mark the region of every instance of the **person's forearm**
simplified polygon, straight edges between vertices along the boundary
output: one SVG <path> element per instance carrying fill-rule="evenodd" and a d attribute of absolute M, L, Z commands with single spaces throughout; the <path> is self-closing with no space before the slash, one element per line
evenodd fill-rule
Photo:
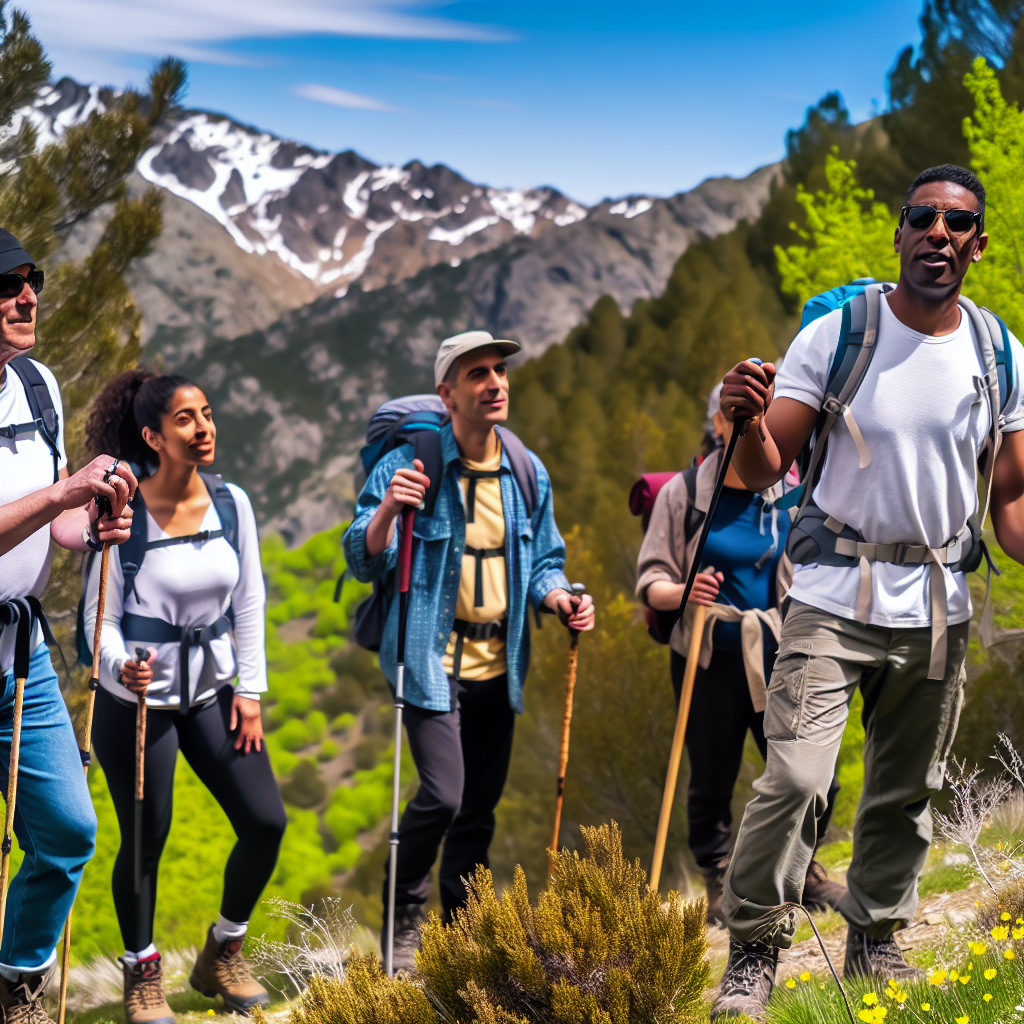
<path fill-rule="evenodd" d="M 365 533 L 365 548 L 368 555 L 372 558 L 380 554 L 389 546 L 394 535 L 397 513 L 389 511 L 386 503 L 382 502 L 367 526 Z"/>
<path fill-rule="evenodd" d="M 15 501 L 0 506 L 0 556 L 7 553 L 37 531 L 51 522 L 65 510 L 62 501 L 64 491 L 63 482 L 58 482 Z"/>
<path fill-rule="evenodd" d="M 685 589 L 685 584 L 675 584 L 665 580 L 659 580 L 650 584 L 647 590 L 646 601 L 649 607 L 659 611 L 674 611 L 678 609 Z"/>
<path fill-rule="evenodd" d="M 756 427 L 749 428 L 745 435 L 738 439 L 733 458 L 732 465 L 746 487 L 755 492 L 763 491 L 779 481 L 786 473 L 780 453 L 768 427 L 763 426 L 764 441 Z"/>
<path fill-rule="evenodd" d="M 991 510 L 992 522 L 998 543 L 1003 552 L 1019 563 L 1024 563 L 1024 497 L 1003 506 L 994 504 Z"/>
<path fill-rule="evenodd" d="M 83 551 L 90 550 L 83 537 L 83 531 L 90 527 L 89 507 L 85 507 L 66 510 L 56 517 L 51 524 L 51 536 L 60 546 L 73 551 Z"/>

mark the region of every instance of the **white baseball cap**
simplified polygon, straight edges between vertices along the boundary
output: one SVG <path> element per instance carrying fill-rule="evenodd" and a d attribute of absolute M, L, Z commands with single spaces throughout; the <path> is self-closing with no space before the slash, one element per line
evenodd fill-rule
<path fill-rule="evenodd" d="M 484 347 L 495 347 L 502 355 L 509 356 L 521 350 L 521 344 L 510 340 L 495 340 L 488 331 L 476 330 L 461 333 L 446 339 L 441 343 L 436 357 L 434 373 L 436 386 L 441 384 L 455 360 L 465 353 Z"/>

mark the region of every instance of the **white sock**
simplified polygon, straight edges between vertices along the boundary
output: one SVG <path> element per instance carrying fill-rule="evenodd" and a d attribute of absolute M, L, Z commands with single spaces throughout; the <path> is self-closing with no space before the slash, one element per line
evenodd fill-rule
<path fill-rule="evenodd" d="M 125 951 L 123 958 L 128 965 L 133 966 L 141 960 L 148 959 L 158 954 L 158 950 L 152 942 L 144 949 L 137 952 Z"/>
<path fill-rule="evenodd" d="M 218 943 L 222 943 L 229 940 L 234 940 L 242 938 L 246 935 L 248 922 L 236 922 L 228 920 L 222 915 L 218 915 L 218 918 L 213 927 L 213 936 Z"/>

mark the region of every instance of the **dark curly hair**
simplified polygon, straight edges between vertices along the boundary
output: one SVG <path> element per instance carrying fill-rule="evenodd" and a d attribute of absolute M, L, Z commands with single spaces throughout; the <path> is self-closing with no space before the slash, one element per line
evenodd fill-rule
<path fill-rule="evenodd" d="M 169 411 L 171 398 L 179 388 L 196 386 L 190 379 L 179 375 L 159 375 L 149 369 L 140 368 L 126 371 L 113 378 L 97 396 L 88 415 L 85 431 L 87 447 L 93 457 L 104 454 L 135 463 L 141 468 L 157 463 L 156 454 L 143 439 L 142 428 L 147 426 L 154 430 L 160 430 L 162 417 Z"/>

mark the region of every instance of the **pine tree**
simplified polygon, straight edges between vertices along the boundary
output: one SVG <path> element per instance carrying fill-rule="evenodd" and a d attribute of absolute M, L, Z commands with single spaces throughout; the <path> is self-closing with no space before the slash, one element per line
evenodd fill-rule
<path fill-rule="evenodd" d="M 32 121 L 21 113 L 34 102 L 50 80 L 51 66 L 25 15 L 0 0 L 0 225 L 16 235 L 46 275 L 46 287 L 40 299 L 35 357 L 52 369 L 62 389 L 65 441 L 71 470 L 84 463 L 84 414 L 92 397 L 111 375 L 133 365 L 138 357 L 140 316 L 123 277 L 131 262 L 146 254 L 162 230 L 161 197 L 155 187 L 136 198 L 129 198 L 125 181 L 149 143 L 154 126 L 179 100 L 186 83 L 186 65 L 171 57 L 160 62 L 150 75 L 148 91 L 101 89 L 101 107 L 44 146 Z M 57 618 L 75 604 L 78 594 L 77 558 L 58 553 L 45 601 L 48 613 Z M 81 259 L 62 258 L 62 249 L 74 229 L 92 216 L 105 222 L 93 248 Z"/>

